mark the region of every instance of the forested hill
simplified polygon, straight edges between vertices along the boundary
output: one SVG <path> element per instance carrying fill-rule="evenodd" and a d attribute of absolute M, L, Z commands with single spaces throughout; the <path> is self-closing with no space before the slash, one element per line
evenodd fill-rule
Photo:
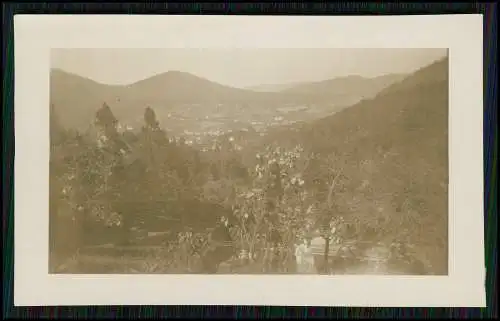
<path fill-rule="evenodd" d="M 448 59 L 445 58 L 419 70 L 405 79 L 385 89 L 373 99 L 365 100 L 332 116 L 308 124 L 272 132 L 260 144 L 275 144 L 281 146 L 301 144 L 308 152 L 316 155 L 305 174 L 306 182 L 315 188 L 317 184 L 328 185 L 334 173 L 342 173 L 341 186 L 336 194 L 339 214 L 350 216 L 379 232 L 379 238 L 395 238 L 415 246 L 423 260 L 432 261 L 438 271 L 446 271 L 447 265 L 448 194 Z"/>

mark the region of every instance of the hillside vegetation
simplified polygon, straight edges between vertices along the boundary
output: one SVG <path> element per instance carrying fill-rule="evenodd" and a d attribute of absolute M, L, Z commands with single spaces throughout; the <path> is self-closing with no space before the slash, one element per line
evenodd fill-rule
<path fill-rule="evenodd" d="M 119 104 L 104 105 L 91 115 L 85 130 L 67 130 L 61 112 L 67 105 L 51 110 L 51 253 L 64 257 L 78 248 L 105 243 L 131 247 L 147 242 L 149 233 L 165 232 L 154 244 L 161 247 L 163 261 L 190 262 L 173 270 L 180 272 L 197 270 L 192 248 L 199 238 L 206 238 L 222 218 L 229 218 L 234 251 L 246 253 L 246 266 L 254 272 L 290 272 L 294 245 L 303 236 L 318 233 L 337 244 L 355 244 L 358 257 L 376 243 L 391 248 L 393 260 L 417 262 L 422 266 L 417 274 L 448 274 L 448 59 L 443 59 L 405 78 L 389 81 L 366 99 L 333 115 L 317 120 L 271 129 L 263 136 L 249 130 L 241 135 L 222 136 L 219 144 L 205 153 L 180 141 L 171 140 L 153 108 L 142 108 L 140 131 L 120 130 Z M 111 87 L 101 92 L 100 85 L 81 79 L 60 88 L 87 88 L 87 93 L 94 90 L 102 95 L 88 95 L 80 91 L 82 114 L 87 102 L 110 99 L 115 94 L 136 105 L 154 93 L 144 89 L 169 84 L 182 100 L 193 99 L 175 73 L 137 83 L 122 94 L 123 87 Z M 274 102 L 277 95 L 255 95 L 247 90 L 233 96 L 234 91 L 215 85 L 202 95 L 216 99 Z M 162 262 L 155 272 L 174 271 Z M 232 255 L 220 252 L 221 263 Z M 270 249 L 281 249 L 269 256 Z M 63 98 L 60 103 L 72 104 Z M 190 75 L 179 75 L 191 79 Z"/>
<path fill-rule="evenodd" d="M 359 234 L 377 238 L 395 239 L 412 247 L 419 258 L 428 262 L 440 273 L 447 273 L 448 207 L 448 60 L 444 59 L 424 68 L 400 82 L 393 85 L 379 93 L 375 98 L 363 101 L 334 115 L 294 129 L 278 130 L 265 138 L 264 144 L 291 145 L 302 144 L 315 158 L 304 175 L 314 188 L 318 185 L 329 185 L 331 178 L 327 171 L 342 172 L 341 187 L 337 194 L 337 214 L 348 217 L 375 232 Z"/>

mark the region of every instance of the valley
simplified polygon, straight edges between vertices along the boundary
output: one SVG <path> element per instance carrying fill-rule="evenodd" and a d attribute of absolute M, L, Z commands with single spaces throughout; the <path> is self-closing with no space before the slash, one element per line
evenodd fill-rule
<path fill-rule="evenodd" d="M 102 244 L 109 242 L 130 248 L 141 242 L 130 232 L 141 230 L 162 253 L 179 264 L 180 259 L 189 261 L 187 248 L 214 228 L 220 215 L 232 220 L 233 232 L 234 251 L 252 251 L 256 255 L 264 255 L 271 244 L 259 238 L 277 234 L 284 252 L 289 251 L 299 237 L 325 227 L 325 222 L 340 235 L 340 242 L 363 244 L 381 244 L 395 252 L 402 251 L 414 261 L 426 263 L 419 273 L 447 275 L 448 178 L 448 57 L 423 67 L 410 75 L 389 75 L 372 78 L 354 76 L 311 83 L 303 83 L 273 91 L 257 91 L 228 87 L 182 72 L 168 72 L 125 86 L 109 86 L 57 70 L 51 73 L 51 102 L 54 118 L 51 131 L 61 127 L 61 142 L 51 157 L 58 174 L 51 191 L 54 203 L 86 204 L 88 213 L 99 217 L 98 222 L 74 223 L 60 219 L 62 231 L 83 226 L 93 231 L 92 238 Z M 104 137 L 103 147 L 95 143 L 91 130 Z M 90 206 L 89 195 L 105 206 L 97 209 Z M 102 221 L 109 222 L 111 212 L 117 220 L 104 228 Z M 60 185 L 74 194 L 60 196 Z M 222 253 L 223 261 L 236 256 Z M 176 247 L 174 252 L 166 251 L 165 245 Z M 76 138 L 68 138 L 71 131 L 78 131 Z M 162 265 L 157 272 L 167 268 L 163 261 Z M 406 250 L 392 249 L 401 246 Z"/>

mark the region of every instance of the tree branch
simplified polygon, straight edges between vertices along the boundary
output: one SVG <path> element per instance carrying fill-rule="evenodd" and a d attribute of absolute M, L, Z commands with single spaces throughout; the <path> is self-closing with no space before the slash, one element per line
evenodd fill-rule
<path fill-rule="evenodd" d="M 308 168 L 310 164 L 311 158 L 313 157 L 309 156 L 307 159 L 306 164 L 305 163 L 304 167 L 301 172 L 304 173 L 305 173 L 305 172 Z"/>
<path fill-rule="evenodd" d="M 331 208 L 333 204 L 332 205 L 333 199 L 332 201 L 332 196 L 335 186 L 335 184 L 338 178 L 342 173 L 343 169 L 341 169 L 338 173 L 333 179 L 329 189 L 328 198 L 328 204 L 329 208 Z"/>

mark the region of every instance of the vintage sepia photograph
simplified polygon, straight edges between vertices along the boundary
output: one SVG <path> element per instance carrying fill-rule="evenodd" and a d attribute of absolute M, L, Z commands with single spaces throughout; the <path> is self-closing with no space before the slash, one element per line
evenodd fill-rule
<path fill-rule="evenodd" d="M 50 53 L 50 112 L 49 273 L 62 274 L 303 274 L 336 275 L 448 275 L 449 97 L 449 52 L 447 48 L 121 48 L 51 48 Z"/>
<path fill-rule="evenodd" d="M 14 302 L 15 306 L 196 305 L 390 307 L 485 307 L 486 301 L 483 135 L 483 16 L 475 15 L 335 16 L 135 15 L 15 15 L 14 104 L 15 138 L 14 181 Z"/>

